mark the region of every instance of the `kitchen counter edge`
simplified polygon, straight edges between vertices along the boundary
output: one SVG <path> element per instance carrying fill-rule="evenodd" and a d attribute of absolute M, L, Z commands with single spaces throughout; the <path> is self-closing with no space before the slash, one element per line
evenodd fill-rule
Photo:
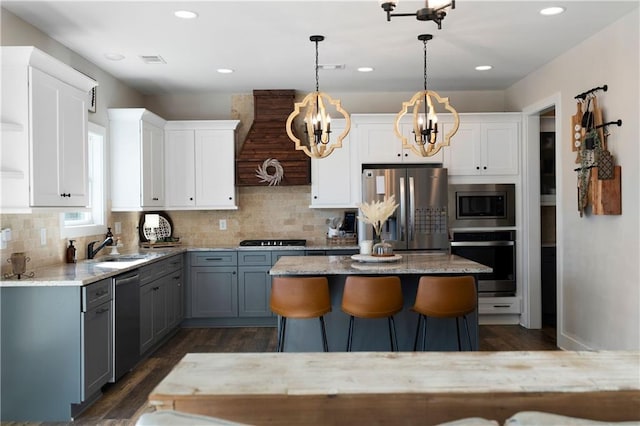
<path fill-rule="evenodd" d="M 141 255 L 148 256 L 141 262 L 134 265 L 118 268 L 108 268 L 97 267 L 96 264 L 111 257 L 108 253 L 91 260 L 83 260 L 70 264 L 65 263 L 40 267 L 28 272 L 35 272 L 34 278 L 18 279 L 13 278 L 0 280 L 0 288 L 25 287 L 54 287 L 85 286 L 104 279 L 109 278 L 162 260 L 177 254 L 202 251 L 248 251 L 263 250 L 276 251 L 285 250 L 289 251 L 338 250 L 358 250 L 357 246 L 313 245 L 311 246 L 239 246 L 209 247 L 196 247 L 184 246 L 147 249 L 141 248 L 137 251 L 121 253 L 122 256 Z"/>

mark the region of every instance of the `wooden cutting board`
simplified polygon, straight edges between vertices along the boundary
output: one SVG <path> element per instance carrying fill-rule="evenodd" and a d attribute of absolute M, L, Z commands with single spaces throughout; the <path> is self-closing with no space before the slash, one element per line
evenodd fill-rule
<path fill-rule="evenodd" d="M 621 166 L 614 166 L 614 175 L 612 179 L 602 180 L 598 179 L 597 167 L 592 169 L 590 187 L 590 198 L 593 215 L 621 215 Z"/>
<path fill-rule="evenodd" d="M 575 114 L 571 118 L 571 139 L 570 137 L 572 151 L 578 151 L 582 141 L 582 124 L 581 126 L 582 118 L 582 102 L 578 101 L 577 104 L 577 110 Z"/>
<path fill-rule="evenodd" d="M 577 103 L 577 110 L 575 114 L 571 117 L 571 139 L 570 137 L 572 151 L 578 152 L 575 163 L 581 163 L 580 149 L 583 142 L 584 136 L 584 131 L 582 127 L 582 119 L 583 113 L 582 108 L 583 104 L 580 100 Z"/>

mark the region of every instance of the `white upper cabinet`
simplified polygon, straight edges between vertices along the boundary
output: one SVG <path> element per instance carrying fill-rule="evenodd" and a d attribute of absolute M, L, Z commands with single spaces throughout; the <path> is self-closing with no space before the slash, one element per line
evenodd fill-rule
<path fill-rule="evenodd" d="M 521 115 L 517 113 L 497 113 L 495 114 L 460 114 L 460 125 L 457 133 L 453 136 L 450 147 L 445 148 L 445 166 L 450 176 L 499 175 L 517 175 L 519 171 L 518 165 L 519 161 L 520 129 Z M 447 128 L 446 122 L 443 127 Z"/>
<path fill-rule="evenodd" d="M 2 88 L 1 147 L 2 157 L 0 167 L 1 190 L 0 207 L 3 213 L 27 213 L 38 207 L 82 208 L 89 204 L 87 167 L 87 137 L 89 92 L 97 82 L 33 47 L 2 47 Z"/>
<path fill-rule="evenodd" d="M 327 158 L 311 160 L 311 208 L 355 208 L 360 199 L 360 171 L 357 159 L 357 146 L 353 142 L 356 138 L 351 138 L 351 131 L 342 142 L 342 147 L 333 151 Z M 332 133 L 339 136 L 344 130 L 344 120 L 332 120 Z"/>
<path fill-rule="evenodd" d="M 151 210 L 164 207 L 165 200 L 164 187 L 164 126 L 166 121 L 152 112 L 142 108 L 125 108 L 121 109 L 109 109 L 111 158 L 111 189 L 112 211 L 121 211 Z"/>
<path fill-rule="evenodd" d="M 360 154 L 360 163 L 365 164 L 420 164 L 443 163 L 443 150 L 431 157 L 423 157 L 415 154 L 411 149 L 403 148 L 402 142 L 396 135 L 394 130 L 396 114 L 360 114 L 352 116 L 352 127 L 356 127 L 358 145 Z M 404 115 L 402 125 L 403 135 L 407 137 L 408 141 L 412 141 L 414 137 L 409 116 Z"/>
<path fill-rule="evenodd" d="M 236 130 L 239 120 L 197 121 L 168 121 L 165 128 L 165 139 L 166 161 L 165 166 L 166 200 L 165 208 L 171 210 L 205 209 L 212 210 L 220 210 L 237 209 L 237 193 L 235 185 L 235 152 Z"/>

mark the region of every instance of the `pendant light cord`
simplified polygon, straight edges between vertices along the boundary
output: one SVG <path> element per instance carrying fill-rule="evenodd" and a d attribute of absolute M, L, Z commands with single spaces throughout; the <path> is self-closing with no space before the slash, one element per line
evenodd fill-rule
<path fill-rule="evenodd" d="M 424 90 L 426 93 L 427 89 L 427 40 L 423 40 L 423 44 L 424 62 Z"/>
<path fill-rule="evenodd" d="M 319 69 L 318 64 L 319 58 L 318 49 L 318 45 L 319 41 L 317 39 L 315 42 L 315 67 L 316 87 L 316 92 L 319 92 Z"/>

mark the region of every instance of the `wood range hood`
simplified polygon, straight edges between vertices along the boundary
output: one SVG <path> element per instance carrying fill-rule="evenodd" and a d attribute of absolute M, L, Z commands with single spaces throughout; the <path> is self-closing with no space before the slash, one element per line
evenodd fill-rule
<path fill-rule="evenodd" d="M 294 108 L 295 90 L 254 90 L 254 121 L 241 148 L 236 160 L 236 186 L 269 186 L 269 182 L 261 182 L 261 178 L 256 176 L 259 168 L 269 159 L 277 160 L 283 168 L 283 175 L 279 185 L 308 185 L 310 181 L 310 158 L 301 151 L 295 150 L 295 146 L 286 133 L 286 120 Z M 274 167 L 269 167 L 267 171 L 272 176 L 275 172 Z"/>

